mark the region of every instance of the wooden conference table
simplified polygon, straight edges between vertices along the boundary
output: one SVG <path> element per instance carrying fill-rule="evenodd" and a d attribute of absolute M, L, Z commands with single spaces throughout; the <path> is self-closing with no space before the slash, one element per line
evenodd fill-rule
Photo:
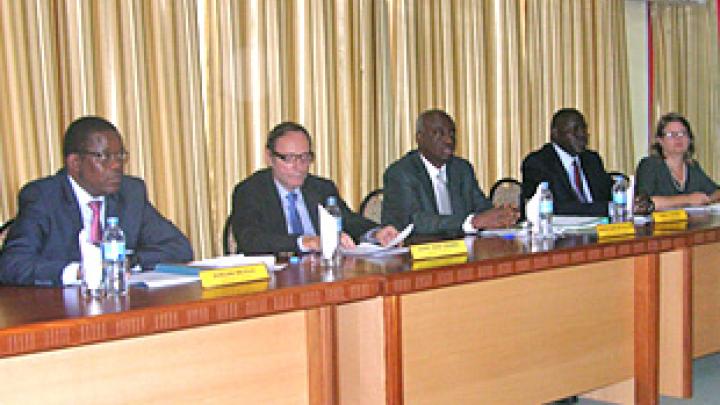
<path fill-rule="evenodd" d="M 606 395 L 615 395 L 613 387 L 630 387 L 626 403 L 657 404 L 658 392 L 681 396 L 691 396 L 691 358 L 720 351 L 720 217 L 692 217 L 687 230 L 639 228 L 636 238 L 599 243 L 592 235 L 574 235 L 539 244 L 496 238 L 466 238 L 470 253 L 467 259 L 453 257 L 433 262 L 412 262 L 408 256 L 373 259 L 345 258 L 340 269 L 328 271 L 310 257 L 279 272 L 267 281 L 203 290 L 198 283 L 156 290 L 132 289 L 128 297 L 97 302 L 83 300 L 76 289 L 0 287 L 0 403 L 38 402 L 59 403 L 196 402 L 392 404 L 534 404 L 605 387 Z"/>

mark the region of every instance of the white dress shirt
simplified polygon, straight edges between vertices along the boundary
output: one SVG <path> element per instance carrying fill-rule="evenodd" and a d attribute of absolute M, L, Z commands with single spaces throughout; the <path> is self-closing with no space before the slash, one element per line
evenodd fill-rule
<path fill-rule="evenodd" d="M 284 186 L 277 181 L 277 179 L 273 179 L 276 187 L 278 191 L 285 215 L 287 231 L 291 235 L 292 229 L 289 218 L 290 218 L 289 203 L 287 196 L 292 192 L 296 192 L 297 198 L 295 204 L 303 229 L 304 235 L 299 235 L 296 242 L 299 249 L 303 252 L 308 252 L 309 250 L 302 243 L 303 236 L 307 235 L 312 236 L 317 235 L 309 215 L 308 207 L 305 202 L 301 191 L 299 188 L 291 191 L 287 190 Z"/>
<path fill-rule="evenodd" d="M 96 197 L 92 196 L 75 181 L 72 177 L 68 175 L 68 178 L 71 185 L 79 206 L 83 228 L 89 233 L 92 221 L 92 210 L 88 203 L 91 201 L 102 201 L 101 207 L 100 216 L 101 229 L 104 222 L 106 205 L 104 196 Z M 63 285 L 77 285 L 81 281 L 77 278 L 80 262 L 71 262 L 63 269 L 62 278 Z"/>
<path fill-rule="evenodd" d="M 418 153 L 424 165 L 432 183 L 434 196 L 438 207 L 441 205 L 439 198 L 436 191 L 438 186 L 437 183 L 439 174 L 444 180 L 446 185 L 448 184 L 447 173 L 447 165 L 443 164 L 439 169 L 431 163 L 424 157 L 422 153 Z M 475 233 L 478 231 L 472 225 L 472 219 L 474 215 L 472 212 L 464 221 L 462 228 L 465 233 Z M 448 188 L 448 194 L 450 197 L 450 201 L 452 201 L 452 197 L 450 195 L 449 186 Z"/>
<path fill-rule="evenodd" d="M 552 142 L 552 144 L 561 161 L 572 186 L 577 190 L 579 189 L 575 183 L 575 177 L 574 173 L 573 162 L 576 161 L 579 168 L 583 185 L 582 189 L 584 193 L 586 202 L 591 203 L 593 202 L 593 200 L 589 186 L 580 161 L 579 156 L 573 156 L 568 153 L 558 145 Z"/>

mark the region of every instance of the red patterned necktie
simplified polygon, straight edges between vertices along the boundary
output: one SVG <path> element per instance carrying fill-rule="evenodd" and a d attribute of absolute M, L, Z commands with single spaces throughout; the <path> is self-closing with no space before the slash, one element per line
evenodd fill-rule
<path fill-rule="evenodd" d="M 92 216 L 90 228 L 90 233 L 89 238 L 91 243 L 96 244 L 100 243 L 101 239 L 101 229 L 100 220 L 102 201 L 90 201 L 88 204 L 92 211 Z"/>
<path fill-rule="evenodd" d="M 579 200 L 582 204 L 587 202 L 586 196 L 584 190 L 582 178 L 580 169 L 577 160 L 573 160 L 575 190 Z"/>

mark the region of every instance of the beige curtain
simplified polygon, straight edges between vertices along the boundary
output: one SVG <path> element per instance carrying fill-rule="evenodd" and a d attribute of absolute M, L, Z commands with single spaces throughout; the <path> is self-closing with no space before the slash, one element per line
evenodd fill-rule
<path fill-rule="evenodd" d="M 0 0 L 1 47 L 0 74 L 0 154 L 4 176 L 0 176 L 0 220 L 15 216 L 17 191 L 26 182 L 52 173 L 63 165 L 60 150 L 63 130 L 71 120 L 82 114 L 101 114 L 117 124 L 132 156 L 126 172 L 145 178 L 154 204 L 189 236 L 199 258 L 221 253 L 221 234 L 234 184 L 262 166 L 266 131 L 281 120 L 297 120 L 312 132 L 317 159 L 311 170 L 336 181 L 344 198 L 356 208 L 364 195 L 381 185 L 384 168 L 414 146 L 414 121 L 419 111 L 432 107 L 444 108 L 454 116 L 458 126 L 458 153 L 476 165 L 478 177 L 485 191 L 501 176 L 518 177 L 522 157 L 548 140 L 550 116 L 559 106 L 577 107 L 585 113 L 591 128 L 591 146 L 600 150 L 609 168 L 627 171 L 633 167 L 627 91 L 623 1 L 522 0 L 243 0 Z"/>
<path fill-rule="evenodd" d="M 689 120 L 695 137 L 696 157 L 704 169 L 716 182 L 720 182 L 720 165 L 717 158 L 720 154 L 720 91 L 720 46 L 718 42 L 717 1 L 708 1 L 702 4 L 698 3 L 677 4 L 662 2 L 653 2 L 650 7 L 653 39 L 655 89 L 652 104 L 652 112 L 654 119 L 651 127 L 654 134 L 656 120 L 664 114 L 672 111 L 681 113 Z"/>
<path fill-rule="evenodd" d="M 506 176 L 519 177 L 519 168 L 525 154 L 549 140 L 549 122 L 554 111 L 561 107 L 576 107 L 586 115 L 591 131 L 590 146 L 599 150 L 609 168 L 624 171 L 632 169 L 632 137 L 629 114 L 628 77 L 625 53 L 624 1 L 503 1 L 439 0 L 435 1 L 391 1 L 390 40 L 395 99 L 395 140 L 389 144 L 392 160 L 414 145 L 414 119 L 419 111 L 432 106 L 444 108 L 454 116 L 458 127 L 459 153 L 475 164 L 479 180 L 487 191 L 496 179 Z"/>

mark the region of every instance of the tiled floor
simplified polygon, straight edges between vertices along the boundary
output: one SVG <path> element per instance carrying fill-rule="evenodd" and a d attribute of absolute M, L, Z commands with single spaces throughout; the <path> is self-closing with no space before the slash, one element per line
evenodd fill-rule
<path fill-rule="evenodd" d="M 662 397 L 660 401 L 660 405 L 720 405 L 720 353 L 715 355 L 707 356 L 694 361 L 693 367 L 694 393 L 692 399 L 685 400 L 666 397 Z M 584 399 L 579 400 L 579 405 L 598 405 L 606 403 Z"/>
<path fill-rule="evenodd" d="M 720 404 L 720 353 L 715 355 L 707 356 L 694 361 L 693 368 L 693 391 L 693 398 L 689 400 L 682 400 L 665 397 L 661 398 L 660 405 L 715 405 Z"/>

